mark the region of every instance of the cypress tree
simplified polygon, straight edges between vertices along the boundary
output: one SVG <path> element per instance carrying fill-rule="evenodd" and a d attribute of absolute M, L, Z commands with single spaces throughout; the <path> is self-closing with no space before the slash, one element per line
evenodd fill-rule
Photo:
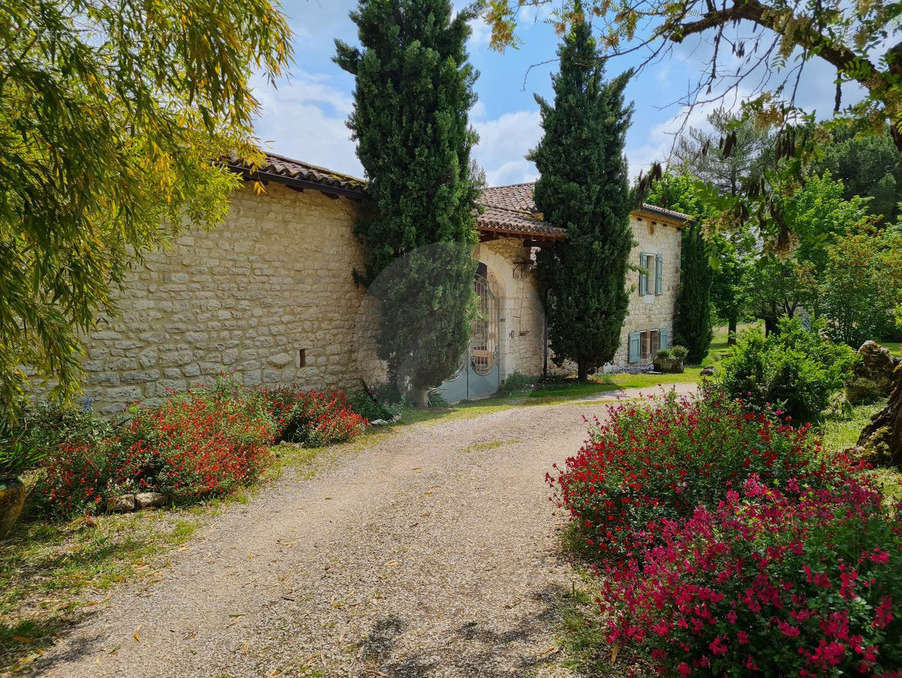
<path fill-rule="evenodd" d="M 365 271 L 354 273 L 381 302 L 378 343 L 380 357 L 387 360 L 391 379 L 400 386 L 411 385 L 417 404 L 425 404 L 427 391 L 453 373 L 468 342 L 473 293 L 476 200 L 481 186 L 469 157 L 477 136 L 468 123 L 467 112 L 475 101 L 473 87 L 477 74 L 467 60 L 466 43 L 472 11 L 453 13 L 451 0 L 361 0 L 350 18 L 358 25 L 359 49 L 336 40 L 338 65 L 356 77 L 353 111 L 348 122 L 368 181 L 368 195 L 355 231 L 366 247 Z"/>
<path fill-rule="evenodd" d="M 689 364 L 699 364 L 707 354 L 712 338 L 711 301 L 711 292 L 713 277 L 707 244 L 702 234 L 700 223 L 694 222 L 683 230 L 682 237 L 680 283 L 676 304 L 676 315 L 674 323 L 674 341 L 689 349 L 686 359 Z"/>
<path fill-rule="evenodd" d="M 620 332 L 628 304 L 626 275 L 633 236 L 629 224 L 631 202 L 626 161 L 623 153 L 626 133 L 632 114 L 632 105 L 625 105 L 623 91 L 633 72 L 627 72 L 607 83 L 603 83 L 603 61 L 598 58 L 589 23 L 577 20 L 559 48 L 560 72 L 552 78 L 555 95 L 553 105 L 538 96 L 544 137 L 530 155 L 541 175 L 535 186 L 535 205 L 549 223 L 568 230 L 568 240 L 552 249 L 541 251 L 538 258 L 538 277 L 545 295 L 548 332 L 554 362 L 559 365 L 567 358 L 577 363 L 581 382 L 613 357 L 619 345 Z"/>

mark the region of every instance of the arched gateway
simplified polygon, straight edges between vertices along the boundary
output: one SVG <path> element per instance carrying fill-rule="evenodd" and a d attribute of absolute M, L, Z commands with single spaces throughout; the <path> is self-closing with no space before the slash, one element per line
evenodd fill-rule
<path fill-rule="evenodd" d="M 472 399 L 491 395 L 499 389 L 501 381 L 500 348 L 500 306 L 498 297 L 489 282 L 488 270 L 485 264 L 480 262 L 474 277 L 474 291 L 477 303 L 477 314 L 473 321 L 470 344 L 461 359 L 460 365 L 456 373 L 442 384 L 439 390 L 443 397 L 450 402 Z"/>

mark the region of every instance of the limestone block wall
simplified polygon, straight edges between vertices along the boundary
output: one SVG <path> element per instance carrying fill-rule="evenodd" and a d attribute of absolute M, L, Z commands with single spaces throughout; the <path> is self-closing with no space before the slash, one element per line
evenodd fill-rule
<path fill-rule="evenodd" d="M 620 345 L 611 365 L 616 369 L 628 367 L 628 341 L 630 332 L 665 328 L 669 332 L 670 343 L 673 344 L 673 320 L 680 274 L 681 232 L 677 227 L 632 214 L 630 220 L 636 244 L 631 250 L 630 263 L 638 266 L 641 253 L 663 255 L 662 295 L 654 295 L 654 273 L 650 272 L 648 290 L 650 294 L 639 296 L 639 272 L 628 271 L 627 285 L 629 296 L 629 307 L 621 332 Z M 633 365 L 651 363 L 650 359 Z"/>
<path fill-rule="evenodd" d="M 515 372 L 528 375 L 542 374 L 543 361 L 544 311 L 532 267 L 533 259 L 531 249 L 524 246 L 522 239 L 507 237 L 480 243 L 473 257 L 486 265 L 493 291 L 498 296 L 500 316 L 499 347 L 501 376 L 502 381 Z"/>
<path fill-rule="evenodd" d="M 170 250 L 152 254 L 130 274 L 118 299 L 120 313 L 102 320 L 86 340 L 84 393 L 101 414 L 118 413 L 128 402 L 158 398 L 169 388 L 183 389 L 196 382 L 209 381 L 222 371 L 232 372 L 247 385 L 296 383 L 306 388 L 348 388 L 357 386 L 361 375 L 382 375 L 382 366 L 372 349 L 371 321 L 363 289 L 353 285 L 352 270 L 363 266 L 362 249 L 352 232 L 356 204 L 345 198 L 332 199 L 313 189 L 300 192 L 272 183 L 260 197 L 246 187 L 235 193 L 228 218 L 213 232 L 191 231 L 180 237 Z"/>

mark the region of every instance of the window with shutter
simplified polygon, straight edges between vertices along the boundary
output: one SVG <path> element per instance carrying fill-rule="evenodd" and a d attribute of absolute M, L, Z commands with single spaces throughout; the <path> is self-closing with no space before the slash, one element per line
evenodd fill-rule
<path fill-rule="evenodd" d="M 629 334 L 628 353 L 628 363 L 637 363 L 640 359 L 640 332 L 633 332 Z"/>
<path fill-rule="evenodd" d="M 669 339 L 669 332 L 667 328 L 663 328 L 659 330 L 660 340 L 660 348 L 665 349 L 670 348 Z"/>
<path fill-rule="evenodd" d="M 663 292 L 663 259 L 662 255 L 658 254 L 655 257 L 655 295 L 661 295 Z"/>

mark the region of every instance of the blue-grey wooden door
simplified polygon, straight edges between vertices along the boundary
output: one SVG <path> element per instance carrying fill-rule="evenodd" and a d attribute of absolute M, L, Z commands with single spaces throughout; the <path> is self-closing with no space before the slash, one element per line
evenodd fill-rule
<path fill-rule="evenodd" d="M 490 287 L 484 272 L 479 270 L 474 280 L 474 289 L 477 300 L 477 316 L 474 320 L 469 347 L 462 359 L 457 373 L 442 384 L 439 388 L 441 395 L 450 403 L 479 398 L 494 394 L 500 388 L 500 320 L 498 302 Z"/>

